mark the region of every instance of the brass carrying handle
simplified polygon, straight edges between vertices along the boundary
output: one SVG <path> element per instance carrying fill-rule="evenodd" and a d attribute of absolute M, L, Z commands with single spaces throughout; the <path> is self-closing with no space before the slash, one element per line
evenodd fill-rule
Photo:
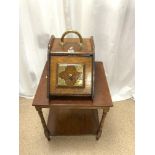
<path fill-rule="evenodd" d="M 67 30 L 69 31 L 64 32 L 60 40 L 61 42 L 60 43 L 63 47 L 64 43 L 64 38 L 67 34 L 72 33 L 76 34 L 77 35 L 78 35 L 80 42 L 79 44 L 81 49 L 83 45 L 83 39 L 80 33 L 76 31 L 72 30 Z"/>

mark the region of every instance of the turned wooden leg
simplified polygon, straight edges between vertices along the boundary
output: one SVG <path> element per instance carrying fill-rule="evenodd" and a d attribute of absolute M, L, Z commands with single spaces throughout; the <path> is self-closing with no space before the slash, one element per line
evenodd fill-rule
<path fill-rule="evenodd" d="M 99 139 L 102 133 L 102 130 L 104 122 L 106 116 L 108 111 L 109 111 L 109 108 L 105 108 L 104 110 L 103 108 L 103 112 L 101 120 L 97 131 L 96 140 L 100 140 Z"/>
<path fill-rule="evenodd" d="M 40 117 L 43 128 L 44 129 L 44 133 L 47 139 L 50 140 L 50 133 L 48 129 L 43 115 L 42 108 L 38 107 L 35 107 Z"/>

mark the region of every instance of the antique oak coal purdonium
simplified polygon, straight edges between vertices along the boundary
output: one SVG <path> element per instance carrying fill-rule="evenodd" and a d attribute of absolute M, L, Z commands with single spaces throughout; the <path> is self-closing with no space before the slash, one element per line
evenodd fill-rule
<path fill-rule="evenodd" d="M 47 82 L 48 88 L 48 97 L 68 96 L 69 97 L 89 97 L 93 98 L 94 92 L 94 78 L 95 70 L 94 66 L 95 60 L 95 50 L 94 46 L 93 37 L 87 38 L 82 38 L 82 36 L 76 31 L 75 31 L 69 30 L 71 31 L 66 31 L 62 36 L 61 38 L 55 38 L 53 34 L 51 37 L 48 46 L 48 74 L 47 79 L 48 77 L 48 84 Z M 78 38 L 65 38 L 65 36 L 70 33 L 74 33 L 78 36 Z"/>

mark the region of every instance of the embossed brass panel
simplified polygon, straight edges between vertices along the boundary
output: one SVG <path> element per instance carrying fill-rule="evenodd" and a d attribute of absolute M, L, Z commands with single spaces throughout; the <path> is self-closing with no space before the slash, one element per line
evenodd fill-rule
<path fill-rule="evenodd" d="M 57 72 L 58 74 L 57 79 L 58 77 L 57 82 L 57 86 L 60 87 L 84 87 L 84 64 L 58 64 L 57 67 Z"/>
<path fill-rule="evenodd" d="M 50 68 L 52 68 L 52 70 L 50 78 L 50 93 L 53 95 L 57 94 L 60 95 L 71 95 L 75 94 L 84 95 L 91 94 L 92 84 L 91 86 L 92 80 L 92 67 L 91 62 L 92 64 L 92 59 L 91 57 L 65 56 L 53 56 L 51 61 L 50 64 Z"/>

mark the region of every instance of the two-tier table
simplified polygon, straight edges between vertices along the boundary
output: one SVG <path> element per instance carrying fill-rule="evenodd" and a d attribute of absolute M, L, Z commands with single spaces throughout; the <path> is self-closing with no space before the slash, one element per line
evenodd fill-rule
<path fill-rule="evenodd" d="M 78 99 L 70 98 L 52 99 L 48 99 L 47 94 L 47 62 L 46 64 L 43 71 L 38 87 L 37 91 L 32 104 L 36 109 L 38 111 L 44 131 L 44 133 L 47 139 L 50 140 L 50 136 L 63 135 L 79 135 L 92 134 L 96 135 L 96 139 L 98 140 L 100 138 L 102 131 L 103 124 L 107 113 L 112 106 L 113 106 L 110 93 L 107 82 L 104 69 L 103 64 L 102 62 L 95 62 L 95 79 L 94 98 L 93 100 L 89 99 L 81 99 L 83 98 Z M 46 124 L 46 122 L 43 115 L 42 108 L 50 108 L 48 119 Z M 103 109 L 101 120 L 99 121 L 98 113 L 98 109 Z"/>

